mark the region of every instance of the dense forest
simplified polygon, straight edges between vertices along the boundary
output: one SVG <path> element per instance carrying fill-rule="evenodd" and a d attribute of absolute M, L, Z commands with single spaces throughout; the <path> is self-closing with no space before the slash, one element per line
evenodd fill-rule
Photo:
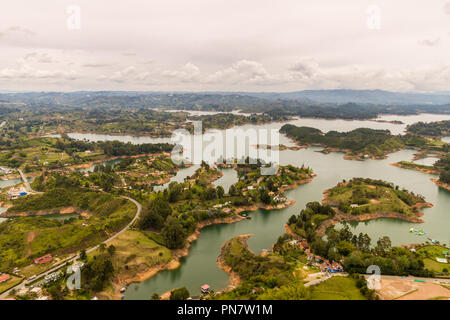
<path fill-rule="evenodd" d="M 434 167 L 438 169 L 440 173 L 439 180 L 447 184 L 450 184 L 450 153 L 447 153 L 446 156 L 437 161 L 434 165 Z"/>
<path fill-rule="evenodd" d="M 408 126 L 407 129 L 408 132 L 424 136 L 442 137 L 450 134 L 450 123 L 449 119 L 444 121 L 430 122 L 431 123 L 418 122 Z"/>
<path fill-rule="evenodd" d="M 336 148 L 342 150 L 350 150 L 352 154 L 365 154 L 377 156 L 383 156 L 385 153 L 393 151 L 404 146 L 404 143 L 401 137 L 391 135 L 388 130 L 377 130 L 365 128 L 356 129 L 349 132 L 344 132 L 330 131 L 325 134 L 318 129 L 307 127 L 299 127 L 287 124 L 280 129 L 280 133 L 285 133 L 288 137 L 292 137 L 299 143 L 303 145 L 308 145 L 315 144 L 330 148 Z"/>

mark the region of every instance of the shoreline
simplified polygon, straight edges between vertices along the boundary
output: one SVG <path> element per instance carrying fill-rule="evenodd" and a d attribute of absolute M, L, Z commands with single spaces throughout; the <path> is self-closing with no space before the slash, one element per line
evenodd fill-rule
<path fill-rule="evenodd" d="M 120 275 L 117 275 L 112 282 L 114 288 L 119 288 L 130 285 L 132 283 L 137 283 L 145 281 L 151 278 L 161 271 L 176 269 L 181 266 L 180 259 L 184 257 L 188 256 L 191 243 L 197 240 L 201 233 L 201 229 L 208 226 L 219 224 L 229 224 L 239 222 L 248 219 L 239 214 L 243 212 L 253 212 L 260 209 L 267 210 L 280 210 L 288 207 L 296 203 L 295 200 L 289 200 L 276 206 L 266 205 L 259 203 L 249 206 L 233 207 L 235 215 L 227 217 L 211 219 L 198 222 L 195 231 L 187 237 L 185 246 L 180 249 L 172 250 L 172 259 L 165 263 L 151 267 L 147 271 L 139 273 L 128 279 L 120 279 Z M 312 174 L 310 178 L 298 180 L 295 184 L 284 190 L 293 189 L 301 185 L 312 181 L 316 174 Z M 122 295 L 117 289 L 113 295 L 107 295 L 114 299 L 120 299 Z M 168 294 L 171 290 L 161 295 L 161 298 L 168 298 Z M 116 282 L 122 280 L 121 284 Z"/>
<path fill-rule="evenodd" d="M 413 223 L 422 223 L 425 221 L 418 217 L 423 216 L 423 212 L 419 212 L 416 216 L 406 216 L 403 214 L 396 212 L 378 211 L 355 216 L 343 213 L 336 208 L 334 208 L 336 214 L 334 217 L 324 221 L 319 227 L 316 231 L 316 234 L 321 237 L 325 236 L 328 229 L 340 223 L 357 222 L 361 222 L 383 218 L 388 218 L 397 219 Z"/>
<path fill-rule="evenodd" d="M 419 167 L 413 166 L 408 166 L 400 163 L 400 162 L 396 162 L 394 163 L 390 163 L 391 166 L 393 166 L 405 169 L 413 170 L 421 172 L 428 174 L 439 175 L 439 173 L 437 170 L 431 169 L 427 169 Z"/>
<path fill-rule="evenodd" d="M 324 154 L 328 154 L 332 152 L 345 153 L 344 158 L 346 160 L 363 161 L 368 159 L 377 160 L 387 159 L 388 154 L 394 153 L 406 149 L 411 149 L 406 147 L 402 148 L 397 148 L 390 150 L 383 151 L 383 155 L 377 155 L 360 153 L 356 154 L 352 154 L 352 151 L 348 149 L 344 149 L 332 147 L 329 147 L 321 143 L 317 143 L 303 144 L 297 141 L 294 137 L 290 136 L 285 133 L 282 133 L 287 137 L 300 149 L 314 147 L 312 146 L 318 147 L 322 147 L 324 150 L 316 151 Z"/>
<path fill-rule="evenodd" d="M 94 134 L 99 135 L 118 136 L 122 137 L 123 136 L 140 137 L 139 138 L 143 137 L 147 137 L 155 139 L 160 138 L 171 138 L 171 135 L 152 135 L 149 133 L 143 134 L 145 133 L 127 133 L 115 132 L 117 133 L 112 132 L 90 131 L 68 130 L 70 131 L 58 132 L 52 132 L 42 133 L 36 136 L 39 138 L 54 138 L 52 137 L 47 137 L 50 135 L 55 135 L 59 134 L 60 135 L 65 134 L 69 135 L 70 134 Z"/>
<path fill-rule="evenodd" d="M 346 222 L 361 222 L 383 218 L 388 218 L 397 219 L 413 223 L 424 223 L 424 220 L 420 218 L 425 214 L 421 211 L 416 212 L 413 216 L 408 216 L 402 213 L 390 211 L 377 211 L 356 215 L 348 214 L 341 211 L 335 207 L 335 203 L 330 202 L 328 199 L 329 190 L 323 191 L 324 197 L 321 202 L 323 204 L 327 204 L 333 207 L 335 212 L 335 216 L 331 218 L 324 221 L 323 222 L 316 231 L 316 234 L 322 237 L 326 234 L 327 230 L 331 227 L 333 227 L 339 223 Z M 433 207 L 433 204 L 426 202 L 418 202 L 409 207 L 419 209 L 423 208 L 427 208 Z"/>
<path fill-rule="evenodd" d="M 120 279 L 120 275 L 116 275 L 112 281 L 113 287 L 119 289 L 124 286 L 127 286 L 133 283 L 139 283 L 147 280 L 151 278 L 161 271 L 170 270 L 175 270 L 181 266 L 181 258 L 188 256 L 191 244 L 198 239 L 201 233 L 201 229 L 208 226 L 219 224 L 229 224 L 239 222 L 246 219 L 238 214 L 228 217 L 211 219 L 198 222 L 195 231 L 187 237 L 185 246 L 180 249 L 171 250 L 172 254 L 172 259 L 165 263 L 154 266 L 143 272 L 138 273 L 131 277 L 126 279 Z M 120 300 L 122 294 L 116 290 L 111 298 L 114 299 Z M 167 292 L 160 296 L 162 297 L 168 294 Z"/>
<path fill-rule="evenodd" d="M 447 184 L 443 182 L 439 181 L 439 179 L 431 178 L 430 180 L 437 186 L 440 188 L 442 188 L 450 191 L 450 184 Z"/>
<path fill-rule="evenodd" d="M 248 249 L 247 239 L 253 235 L 251 234 L 247 234 L 243 235 L 239 235 L 233 238 L 226 241 L 222 246 L 220 250 L 220 253 L 216 260 L 218 267 L 227 273 L 229 277 L 229 283 L 226 287 L 216 293 L 223 293 L 232 290 L 237 286 L 241 284 L 242 281 L 238 273 L 232 270 L 230 266 L 226 264 L 224 257 L 225 250 L 230 243 L 233 239 L 238 238 L 242 245 Z"/>

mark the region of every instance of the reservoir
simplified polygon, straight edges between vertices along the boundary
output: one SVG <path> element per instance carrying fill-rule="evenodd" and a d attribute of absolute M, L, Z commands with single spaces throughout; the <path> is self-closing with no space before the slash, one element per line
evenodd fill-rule
<path fill-rule="evenodd" d="M 264 249 L 269 249 L 284 232 L 284 225 L 290 216 L 299 213 L 309 201 L 322 201 L 323 191 L 334 186 L 344 179 L 348 180 L 354 177 L 362 177 L 385 180 L 424 196 L 427 201 L 432 203 L 435 207 L 423 209 L 424 214 L 422 218 L 425 222 L 420 225 L 393 219 L 381 219 L 351 224 L 352 232 L 368 233 L 374 245 L 380 236 L 388 235 L 394 245 L 425 242 L 427 236 L 449 245 L 450 237 L 450 192 L 439 188 L 429 179 L 437 176 L 391 166 L 393 162 L 412 160 L 415 150 L 402 150 L 388 155 L 388 159 L 358 161 L 344 160 L 342 153 L 322 154 L 317 146 L 305 149 L 280 151 L 280 165 L 291 164 L 297 166 L 305 165 L 311 167 L 318 176 L 310 183 L 302 185 L 295 189 L 286 192 L 287 198 L 295 200 L 296 204 L 285 209 L 268 211 L 260 210 L 250 213 L 252 219 L 232 224 L 225 224 L 210 226 L 202 229 L 199 239 L 192 243 L 188 256 L 181 260 L 181 265 L 178 269 L 160 272 L 144 282 L 131 284 L 125 293 L 125 299 L 149 299 L 155 293 L 161 294 L 174 288 L 186 286 L 192 295 L 199 295 L 200 286 L 207 283 L 216 291 L 228 286 L 228 275 L 217 267 L 216 260 L 224 242 L 237 235 L 252 234 L 248 241 L 250 249 L 257 253 Z M 307 119 L 300 119 L 289 122 L 296 125 L 305 125 L 318 128 L 325 132 L 330 130 L 347 131 L 362 127 L 389 129 L 393 133 L 401 135 L 407 124 L 419 121 L 436 121 L 450 119 L 450 116 L 434 115 L 422 115 L 420 116 L 385 116 L 385 121 L 400 120 L 405 124 L 395 124 L 386 122 Z M 218 179 L 214 184 L 223 186 L 227 193 L 230 184 L 237 179 L 232 169 L 226 169 L 222 178 Z M 151 138 L 142 137 L 108 136 L 108 140 L 130 141 L 134 143 L 153 142 Z M 73 138 L 95 140 L 104 140 L 104 136 L 92 135 L 70 134 Z M 418 236 L 407 231 L 412 227 L 423 229 L 428 235 Z M 193 173 L 193 167 L 179 170 L 177 176 L 183 177 Z M 273 123 L 259 127 L 280 128 L 283 124 Z M 290 140 L 280 135 L 280 143 L 290 145 Z M 183 170 L 189 170 L 187 175 Z"/>

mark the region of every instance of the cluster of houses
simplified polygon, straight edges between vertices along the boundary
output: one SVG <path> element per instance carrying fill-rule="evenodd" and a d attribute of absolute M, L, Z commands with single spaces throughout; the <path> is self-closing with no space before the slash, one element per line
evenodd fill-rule
<path fill-rule="evenodd" d="M 17 294 L 19 295 L 23 295 L 28 294 L 32 295 L 35 299 L 36 300 L 49 300 L 49 297 L 44 295 L 42 288 L 39 286 L 34 286 L 30 288 L 23 287 Z"/>
<path fill-rule="evenodd" d="M 305 238 L 300 240 L 292 240 L 288 243 L 291 245 L 300 247 L 304 250 L 307 255 L 307 261 L 314 267 L 319 268 L 321 272 L 328 272 L 330 273 L 343 272 L 344 270 L 341 264 L 335 261 L 331 262 L 328 260 L 310 252 L 310 247 Z"/>
<path fill-rule="evenodd" d="M 42 283 L 42 285 L 44 285 L 51 282 L 55 281 L 61 278 L 62 274 L 60 271 L 56 271 L 58 272 L 49 273 L 51 274 L 46 275 Z"/>
<path fill-rule="evenodd" d="M 231 205 L 231 201 L 228 201 L 222 204 L 217 204 L 212 207 L 215 209 L 219 209 L 223 212 L 228 214 L 229 213 L 233 210 L 229 207 Z"/>
<path fill-rule="evenodd" d="M 275 202 L 280 203 L 282 203 L 287 201 L 287 198 L 280 194 L 276 194 L 273 192 L 268 192 L 269 196 L 274 197 L 272 198 Z"/>
<path fill-rule="evenodd" d="M 278 203 L 283 203 L 287 201 L 287 199 L 284 195 L 270 191 L 268 194 L 272 199 L 272 200 Z M 257 184 L 255 184 L 250 186 L 242 188 L 243 194 L 245 195 L 248 193 L 245 191 L 251 191 L 256 189 L 257 188 Z M 260 190 L 264 190 L 263 186 L 258 189 Z"/>
<path fill-rule="evenodd" d="M 8 197 L 11 199 L 16 199 L 20 197 L 25 196 L 28 194 L 24 187 L 22 186 L 18 187 L 16 187 L 10 188 L 7 192 Z"/>

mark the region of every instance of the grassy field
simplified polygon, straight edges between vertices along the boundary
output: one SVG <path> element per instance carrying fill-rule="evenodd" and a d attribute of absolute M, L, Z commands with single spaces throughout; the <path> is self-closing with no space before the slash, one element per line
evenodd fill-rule
<path fill-rule="evenodd" d="M 426 268 L 433 271 L 441 273 L 444 272 L 443 269 L 447 269 L 447 273 L 450 269 L 450 264 L 440 263 L 436 261 L 436 257 L 444 258 L 442 251 L 446 250 L 448 251 L 449 249 L 443 246 L 435 245 L 428 245 L 421 248 L 417 250 L 417 254 L 418 254 L 424 258 L 424 263 Z"/>
<path fill-rule="evenodd" d="M 128 230 L 112 241 L 107 245 L 113 245 L 117 249 L 111 258 L 116 272 L 122 277 L 132 277 L 139 273 L 145 272 L 150 268 L 159 264 L 167 262 L 172 258 L 171 251 L 167 248 L 158 244 L 154 241 L 142 231 L 138 231 Z M 91 257 L 99 254 L 98 249 L 90 254 Z"/>
<path fill-rule="evenodd" d="M 444 258 L 443 257 L 442 251 L 446 251 L 444 250 L 450 251 L 450 249 L 447 248 L 443 246 L 435 245 L 427 245 L 429 246 L 424 246 L 417 250 L 417 253 L 425 257 L 433 258 L 438 257 Z"/>
<path fill-rule="evenodd" d="M 11 276 L 11 279 L 1 284 L 0 285 L 0 293 L 2 293 L 12 287 L 13 287 L 18 284 L 22 281 L 22 278 L 17 277 L 15 276 Z"/>
<path fill-rule="evenodd" d="M 41 217 L 24 217 L 10 219 L 0 225 L 0 244 L 4 249 L 0 253 L 0 270 L 6 271 L 14 267 L 23 267 L 32 263 L 33 259 L 48 253 L 61 256 L 66 255 L 97 244 L 116 232 L 132 219 L 136 211 L 135 205 L 127 200 L 115 198 L 107 195 L 92 194 L 92 201 L 96 203 L 91 206 L 95 212 L 88 218 L 79 218 L 63 221 Z"/>
<path fill-rule="evenodd" d="M 312 293 L 311 300 L 366 300 L 366 298 L 361 294 L 360 290 L 356 286 L 356 280 L 346 277 L 336 276 L 324 281 L 319 284 L 312 287 Z"/>
<path fill-rule="evenodd" d="M 441 273 L 445 271 L 442 269 L 447 269 L 447 273 L 450 269 L 450 265 L 449 264 L 441 263 L 437 262 L 437 261 L 430 258 L 426 258 L 422 261 L 424 261 L 425 267 L 426 268 L 429 270 Z"/>
<path fill-rule="evenodd" d="M 380 211 L 389 212 L 398 212 L 410 216 L 414 215 L 415 211 L 412 205 L 424 201 L 424 200 L 413 194 L 405 190 L 401 190 L 390 186 L 379 184 L 374 179 L 374 184 L 353 179 L 347 183 L 341 183 L 329 190 L 327 201 L 333 205 L 342 204 L 348 207 L 349 212 L 356 214 L 367 213 Z M 349 208 L 352 205 L 358 205 L 354 208 Z"/>

